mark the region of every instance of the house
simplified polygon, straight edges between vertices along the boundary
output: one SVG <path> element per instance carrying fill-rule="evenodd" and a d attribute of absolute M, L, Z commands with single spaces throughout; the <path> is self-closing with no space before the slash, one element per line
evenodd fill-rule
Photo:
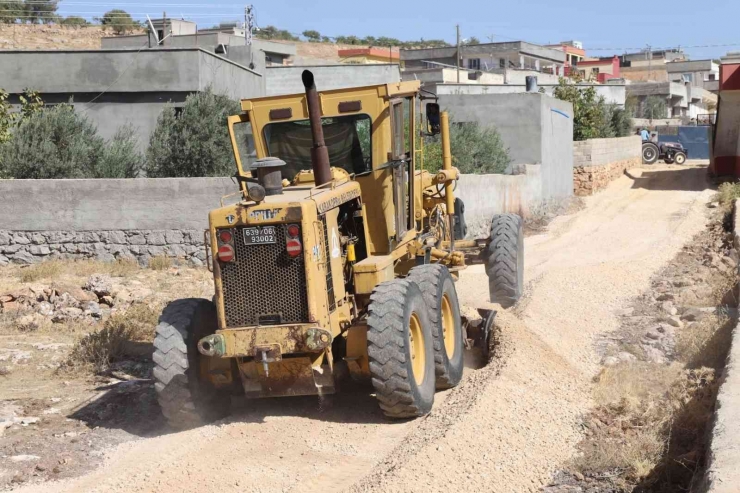
<path fill-rule="evenodd" d="M 621 76 L 626 79 L 637 82 L 669 82 L 666 64 L 670 62 L 684 61 L 688 59 L 687 55 L 680 49 L 651 51 L 647 50 L 637 53 L 624 54 L 620 56 L 620 66 Z"/>
<path fill-rule="evenodd" d="M 672 82 L 688 83 L 695 87 L 700 87 L 712 92 L 717 93 L 719 89 L 719 65 L 709 58 L 705 60 L 679 61 L 668 62 L 665 65 L 669 80 Z"/>
<path fill-rule="evenodd" d="M 736 178 L 740 177 L 740 52 L 729 53 L 721 59 L 719 82 L 719 96 L 720 102 L 714 132 L 710 165 L 710 173 L 719 176 L 732 176 Z"/>
<path fill-rule="evenodd" d="M 9 93 L 9 102 L 16 107 L 25 88 L 32 88 L 39 92 L 46 105 L 68 103 L 94 123 L 102 137 L 110 139 L 123 124 L 131 124 L 137 129 L 140 149 L 145 148 L 161 111 L 168 104 L 180 109 L 188 95 L 203 91 L 209 87 L 216 93 L 235 99 L 257 97 L 265 95 L 265 77 L 260 73 L 217 54 L 199 47 L 177 48 L 160 46 L 144 50 L 139 49 L 24 51 L 0 51 L 0 66 L 9 68 L 0 72 L 0 86 Z"/>
<path fill-rule="evenodd" d="M 584 80 L 605 83 L 610 79 L 618 79 L 621 77 L 620 66 L 620 60 L 618 56 L 594 59 L 586 59 L 579 62 L 576 71 L 582 76 Z"/>
<path fill-rule="evenodd" d="M 681 118 L 687 121 L 695 120 L 712 112 L 717 105 L 717 95 L 701 87 L 693 86 L 688 83 L 664 82 L 642 82 L 627 84 L 627 97 L 636 100 L 638 108 L 638 115 L 641 114 L 647 99 L 651 97 L 658 97 L 664 99 L 667 105 L 669 118 Z"/>
<path fill-rule="evenodd" d="M 398 48 L 370 47 L 366 48 L 340 49 L 337 53 L 342 63 L 351 64 L 376 64 L 399 63 L 400 59 Z"/>
<path fill-rule="evenodd" d="M 585 58 L 585 51 L 583 48 L 583 44 L 579 41 L 564 41 L 556 45 L 548 45 L 548 47 L 562 50 L 566 53 L 565 70 L 565 75 L 570 75 L 580 62 Z"/>
<path fill-rule="evenodd" d="M 458 60 L 457 47 L 424 48 L 420 49 L 400 49 L 401 64 L 404 69 L 415 69 L 432 68 L 437 64 L 465 68 L 470 70 L 497 73 L 502 72 L 507 69 L 515 69 L 546 73 L 563 76 L 566 59 L 566 54 L 563 50 L 520 41 L 509 42 L 491 43 L 461 46 Z"/>
<path fill-rule="evenodd" d="M 193 48 L 201 48 L 248 67 L 254 70 L 261 71 L 265 66 L 280 65 L 290 65 L 292 57 L 296 56 L 296 48 L 294 43 L 283 43 L 253 38 L 252 44 L 248 45 L 242 29 L 234 28 L 224 28 L 200 30 L 195 29 L 195 24 L 188 21 L 166 20 L 157 19 L 152 21 L 155 28 L 163 26 L 164 31 L 157 35 L 159 42 L 154 37 L 151 31 L 144 34 L 109 37 L 101 38 L 101 49 L 134 49 L 164 47 Z M 167 30 L 171 24 L 180 34 Z"/>

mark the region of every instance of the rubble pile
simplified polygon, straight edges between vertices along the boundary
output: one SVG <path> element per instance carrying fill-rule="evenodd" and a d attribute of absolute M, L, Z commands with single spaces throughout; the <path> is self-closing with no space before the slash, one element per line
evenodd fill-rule
<path fill-rule="evenodd" d="M 0 314 L 8 315 L 21 331 L 32 331 L 38 329 L 46 320 L 56 324 L 75 320 L 83 322 L 93 322 L 104 319 L 119 310 L 127 308 L 131 303 L 145 300 L 152 295 L 152 291 L 136 281 L 130 281 L 128 286 L 116 286 L 110 277 L 96 274 L 89 277 L 83 286 L 55 282 L 50 285 L 31 284 L 24 288 L 0 295 Z"/>

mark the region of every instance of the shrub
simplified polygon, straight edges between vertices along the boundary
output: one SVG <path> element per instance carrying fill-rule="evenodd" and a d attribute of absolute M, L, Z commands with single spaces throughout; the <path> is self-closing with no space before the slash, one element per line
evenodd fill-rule
<path fill-rule="evenodd" d="M 666 100 L 658 96 L 648 96 L 645 101 L 642 112 L 643 118 L 652 119 L 662 119 L 667 118 L 668 114 Z"/>
<path fill-rule="evenodd" d="M 178 118 L 173 107 L 166 107 L 158 118 L 157 125 L 150 139 L 146 162 L 146 176 L 157 177 L 227 176 L 233 174 L 236 168 L 226 122 L 227 117 L 240 111 L 239 103 L 224 96 L 214 94 L 209 88 L 205 92 L 189 95 Z"/>
<path fill-rule="evenodd" d="M 76 113 L 70 105 L 59 105 L 41 112 L 21 123 L 14 131 L 11 139 L 0 149 L 0 166 L 6 175 L 21 179 L 82 178 L 91 176 L 104 151 L 104 140 L 98 136 L 95 127 L 85 118 Z"/>
<path fill-rule="evenodd" d="M 83 27 L 89 24 L 86 19 L 78 16 L 68 16 L 60 21 L 61 24 L 67 26 Z"/>
<path fill-rule="evenodd" d="M 560 78 L 558 87 L 554 89 L 554 96 L 559 99 L 570 102 L 573 106 L 574 141 L 579 141 L 596 138 L 604 138 L 629 135 L 632 124 L 631 119 L 627 111 L 606 103 L 604 97 L 597 95 L 595 87 L 591 86 L 584 88 L 577 85 L 580 80 L 576 78 L 575 83 L 568 82 L 565 78 Z"/>
<path fill-rule="evenodd" d="M 143 167 L 144 157 L 138 150 L 138 146 L 139 142 L 135 127 L 130 124 L 126 124 L 118 129 L 116 133 L 105 148 L 99 164 L 95 170 L 95 177 L 114 178 L 133 178 L 138 177 Z"/>
<path fill-rule="evenodd" d="M 504 173 L 512 161 L 500 135 L 495 127 L 484 127 L 476 123 L 454 123 L 450 122 L 450 142 L 453 165 L 459 169 L 461 173 L 485 174 Z M 424 168 L 432 172 L 437 171 L 442 168 L 442 157 L 441 140 L 439 136 L 427 141 L 424 147 Z"/>

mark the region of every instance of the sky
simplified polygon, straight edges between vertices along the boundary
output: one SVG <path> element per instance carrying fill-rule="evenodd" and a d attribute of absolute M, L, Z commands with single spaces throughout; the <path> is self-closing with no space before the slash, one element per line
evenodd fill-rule
<path fill-rule="evenodd" d="M 511 1 L 479 0 L 426 0 L 422 2 L 405 2 L 397 0 L 360 1 L 356 0 L 284 0 L 254 1 L 255 20 L 258 26 L 272 25 L 298 34 L 306 30 L 317 30 L 323 35 L 386 36 L 406 40 L 421 39 L 444 39 L 453 44 L 455 40 L 455 25 L 459 23 L 462 38 L 475 36 L 482 42 L 519 40 L 542 44 L 571 40 L 582 41 L 589 56 L 603 56 L 639 51 L 649 45 L 654 49 L 683 47 L 692 59 L 718 58 L 730 51 L 740 51 L 740 0 L 660 0 L 646 1 L 570 0 L 515 0 Z M 63 15 L 79 15 L 90 19 L 114 8 L 126 10 L 138 19 L 161 17 L 163 10 L 170 17 L 181 17 L 198 22 L 199 27 L 209 27 L 225 21 L 243 21 L 245 4 L 227 0 L 209 3 L 205 0 L 61 0 L 58 12 Z"/>

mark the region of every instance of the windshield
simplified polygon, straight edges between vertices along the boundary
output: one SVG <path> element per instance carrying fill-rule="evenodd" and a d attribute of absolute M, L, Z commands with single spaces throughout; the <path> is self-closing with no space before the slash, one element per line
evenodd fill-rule
<path fill-rule="evenodd" d="M 372 170 L 371 151 L 371 121 L 368 115 L 353 115 L 349 116 L 321 118 L 325 142 L 327 147 L 331 166 L 341 168 L 350 173 L 359 174 Z M 299 171 L 312 169 L 311 150 L 313 146 L 309 120 L 267 124 L 264 129 L 264 135 L 269 155 L 278 157 L 288 163 L 283 169 L 283 177 L 291 181 Z"/>

